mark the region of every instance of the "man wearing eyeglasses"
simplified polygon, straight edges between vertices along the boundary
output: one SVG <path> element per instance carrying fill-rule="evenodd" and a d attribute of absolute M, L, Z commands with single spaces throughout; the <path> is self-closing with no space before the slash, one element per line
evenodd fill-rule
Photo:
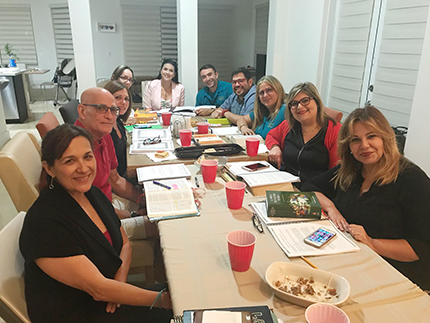
<path fill-rule="evenodd" d="M 209 105 L 218 107 L 222 105 L 227 98 L 233 93 L 232 86 L 230 83 L 218 80 L 218 73 L 213 65 L 209 64 L 206 64 L 201 67 L 199 71 L 201 80 L 206 86 L 197 93 L 196 100 L 196 106 Z M 206 108 L 198 108 L 194 111 L 199 115 L 210 115 L 213 110 Z"/>
<path fill-rule="evenodd" d="M 248 69 L 244 67 L 240 67 L 232 72 L 232 80 L 233 92 L 221 106 L 213 111 L 211 115 L 212 118 L 222 118 L 224 117 L 234 124 L 236 124 L 240 117 L 248 114 L 252 111 L 254 107 L 256 87 L 253 83 L 253 80 Z"/>
<path fill-rule="evenodd" d="M 141 198 L 141 194 L 140 190 L 118 174 L 117 169 L 118 164 L 113 143 L 111 138 L 110 133 L 120 110 L 115 105 L 115 100 L 112 94 L 108 91 L 102 88 L 89 88 L 82 93 L 81 98 L 81 102 L 77 107 L 79 116 L 74 125 L 82 127 L 89 131 L 93 137 L 93 150 L 97 165 L 97 172 L 93 185 L 99 188 L 108 198 L 112 203 L 113 199 L 112 192 L 122 198 L 134 203 Z M 142 238 L 156 235 L 156 228 L 148 222 L 146 217 L 140 217 L 133 219 L 129 219 L 133 212 L 140 215 L 144 213 L 141 210 L 134 212 L 124 209 L 114 208 L 121 221 L 128 236 L 132 232 Z M 136 225 L 140 226 L 139 233 L 136 230 Z M 133 206 L 137 209 L 137 205 Z"/>

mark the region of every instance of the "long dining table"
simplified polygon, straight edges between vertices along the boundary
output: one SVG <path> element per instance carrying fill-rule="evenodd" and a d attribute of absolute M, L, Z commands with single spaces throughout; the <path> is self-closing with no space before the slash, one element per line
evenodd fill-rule
<path fill-rule="evenodd" d="M 299 258 L 288 258 L 265 227 L 263 234 L 258 233 L 253 226 L 251 219 L 253 213 L 249 203 L 259 201 L 262 197 L 254 197 L 249 192 L 245 194 L 243 206 L 240 210 L 229 210 L 227 204 L 223 179 L 219 178 L 213 184 L 204 184 L 197 166 L 191 165 L 189 169 L 205 191 L 205 195 L 201 199 L 201 212 L 200 216 L 158 222 L 162 249 L 173 306 L 174 314 L 181 314 L 185 310 L 261 305 L 266 305 L 273 309 L 277 317 L 283 322 L 305 322 L 305 308 L 287 302 L 275 296 L 265 280 L 265 272 L 269 265 L 276 261 L 294 262 L 306 266 L 310 266 Z M 430 322 L 430 296 L 424 292 L 364 244 L 357 242 L 360 248 L 359 252 L 307 258 L 320 269 L 337 274 L 346 278 L 350 285 L 350 295 L 346 302 L 339 306 L 349 317 L 351 322 Z M 230 266 L 226 237 L 228 232 L 239 229 L 252 231 L 258 236 L 250 269 L 242 273 L 233 271 Z"/>

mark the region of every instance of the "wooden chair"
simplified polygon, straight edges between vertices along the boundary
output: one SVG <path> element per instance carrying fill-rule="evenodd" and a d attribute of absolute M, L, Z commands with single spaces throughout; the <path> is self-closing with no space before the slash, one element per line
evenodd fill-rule
<path fill-rule="evenodd" d="M 340 123 L 343 116 L 343 113 L 339 111 L 332 109 L 328 107 L 325 107 L 324 110 L 326 113 L 328 115 L 333 118 L 336 122 Z"/>
<path fill-rule="evenodd" d="M 59 121 L 58 120 L 52 112 L 48 112 L 44 114 L 44 116 L 37 122 L 36 127 L 42 139 L 43 139 L 47 132 L 55 128 L 59 125 Z"/>
<path fill-rule="evenodd" d="M 19 238 L 26 212 L 21 212 L 11 220 L 0 232 L 0 245 L 2 248 L 0 255 L 0 316 L 8 322 L 21 322 L 30 323 L 28 316 L 24 290 L 24 260 L 19 250 Z"/>

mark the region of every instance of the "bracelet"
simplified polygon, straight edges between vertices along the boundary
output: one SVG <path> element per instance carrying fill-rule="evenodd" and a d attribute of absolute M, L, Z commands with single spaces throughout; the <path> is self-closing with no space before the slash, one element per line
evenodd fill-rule
<path fill-rule="evenodd" d="M 243 124 L 238 127 L 239 131 L 241 131 L 241 128 L 244 126 L 246 126 L 246 124 Z"/>
<path fill-rule="evenodd" d="M 223 117 L 224 117 L 226 112 L 231 112 L 227 109 L 223 109 L 221 115 Z"/>
<path fill-rule="evenodd" d="M 150 307 L 151 310 L 153 307 L 159 299 L 161 297 L 162 293 L 166 291 L 166 288 L 165 288 L 161 290 L 156 297 Z"/>

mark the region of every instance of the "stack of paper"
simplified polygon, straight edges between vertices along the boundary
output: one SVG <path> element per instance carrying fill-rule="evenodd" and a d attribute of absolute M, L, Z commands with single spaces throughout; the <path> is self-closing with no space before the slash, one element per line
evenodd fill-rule
<path fill-rule="evenodd" d="M 174 147 L 170 131 L 167 129 L 138 129 L 134 128 L 132 138 L 132 144 L 130 147 L 130 154 L 136 154 L 149 152 L 164 151 L 173 151 Z M 157 138 L 159 135 L 162 142 L 154 144 L 144 144 L 149 139 Z"/>
<path fill-rule="evenodd" d="M 160 179 L 185 178 L 190 178 L 191 174 L 184 164 L 169 164 L 167 165 L 162 165 L 142 167 L 136 169 L 138 181 L 141 184 L 146 181 L 156 180 Z"/>

